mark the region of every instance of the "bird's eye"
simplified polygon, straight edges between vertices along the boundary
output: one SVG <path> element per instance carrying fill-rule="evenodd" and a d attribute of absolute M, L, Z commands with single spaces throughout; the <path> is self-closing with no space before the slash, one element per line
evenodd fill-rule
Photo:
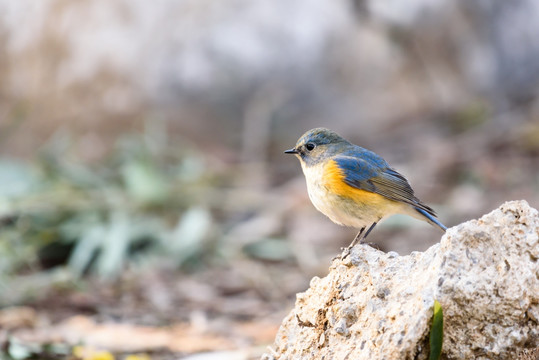
<path fill-rule="evenodd" d="M 312 151 L 315 147 L 315 144 L 311 143 L 307 143 L 305 146 L 305 147 L 308 151 Z"/>

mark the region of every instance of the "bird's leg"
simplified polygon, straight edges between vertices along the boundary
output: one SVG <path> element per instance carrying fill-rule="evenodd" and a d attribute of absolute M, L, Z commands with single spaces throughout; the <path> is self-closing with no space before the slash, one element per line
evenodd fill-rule
<path fill-rule="evenodd" d="M 343 251 L 340 258 L 341 258 L 341 260 L 346 258 L 349 254 L 351 249 L 360 241 L 361 237 L 361 236 L 365 230 L 365 226 L 360 229 L 360 230 L 348 247 L 342 249 Z"/>
<path fill-rule="evenodd" d="M 364 232 L 366 228 L 365 226 L 363 227 L 362 227 L 358 233 L 348 247 L 348 249 L 350 249 L 354 247 L 358 242 L 361 242 L 364 237 L 362 237 L 362 235 Z M 369 230 L 367 231 L 370 231 L 370 227 Z"/>
<path fill-rule="evenodd" d="M 365 233 L 361 240 L 360 239 L 360 243 L 364 243 L 364 241 L 377 224 L 377 222 L 373 222 L 373 223 Z"/>
<path fill-rule="evenodd" d="M 363 244 L 365 239 L 374 228 L 377 224 L 377 222 L 373 222 L 373 224 L 365 231 L 366 227 L 362 227 L 354 239 L 348 247 L 344 249 L 343 254 L 342 252 L 341 259 L 342 259 L 346 258 L 349 254 L 352 248 L 359 243 Z"/>

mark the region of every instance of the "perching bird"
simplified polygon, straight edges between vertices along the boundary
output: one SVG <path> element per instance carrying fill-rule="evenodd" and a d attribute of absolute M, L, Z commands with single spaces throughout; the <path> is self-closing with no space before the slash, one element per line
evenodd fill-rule
<path fill-rule="evenodd" d="M 341 225 L 359 228 L 359 232 L 348 248 L 348 251 L 359 242 L 363 242 L 376 225 L 384 218 L 398 213 L 408 215 L 427 222 L 445 231 L 446 227 L 437 219 L 434 210 L 420 201 L 415 195 L 406 178 L 390 167 L 384 159 L 373 152 L 349 142 L 333 131 L 325 128 L 315 128 L 305 133 L 297 142 L 294 148 L 284 151 L 288 154 L 295 154 L 299 159 L 306 179 L 309 196 L 314 206 L 334 222 Z"/>

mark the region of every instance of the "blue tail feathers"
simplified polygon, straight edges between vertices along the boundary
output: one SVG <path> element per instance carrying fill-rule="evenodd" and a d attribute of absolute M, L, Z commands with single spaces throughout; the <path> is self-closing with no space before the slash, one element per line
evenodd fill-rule
<path fill-rule="evenodd" d="M 428 222 L 439 227 L 440 228 L 444 231 L 448 230 L 447 229 L 447 227 L 440 222 L 434 215 L 418 207 L 414 207 L 414 209 L 424 216 L 425 217 L 426 217 Z"/>

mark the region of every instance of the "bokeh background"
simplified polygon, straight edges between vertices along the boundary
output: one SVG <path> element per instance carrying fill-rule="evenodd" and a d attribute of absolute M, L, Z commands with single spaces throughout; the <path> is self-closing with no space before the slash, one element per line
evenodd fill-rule
<path fill-rule="evenodd" d="M 283 154 L 305 130 L 320 126 L 332 128 L 353 142 L 379 153 L 410 180 L 419 198 L 433 207 L 447 227 L 478 217 L 508 200 L 525 199 L 536 209 L 539 205 L 539 5 L 538 1 L 394 0 L 191 0 L 171 1 L 98 0 L 64 1 L 0 0 L 0 344 L 1 358 L 90 358 L 98 356 L 152 358 L 257 359 L 272 341 L 280 321 L 293 306 L 296 293 L 306 289 L 312 276 L 324 276 L 332 258 L 353 239 L 356 230 L 337 227 L 310 205 L 298 160 Z M 424 250 L 440 240 L 441 232 L 414 219 L 396 216 L 379 225 L 369 238 L 385 251 L 396 251 L 402 255 Z"/>

